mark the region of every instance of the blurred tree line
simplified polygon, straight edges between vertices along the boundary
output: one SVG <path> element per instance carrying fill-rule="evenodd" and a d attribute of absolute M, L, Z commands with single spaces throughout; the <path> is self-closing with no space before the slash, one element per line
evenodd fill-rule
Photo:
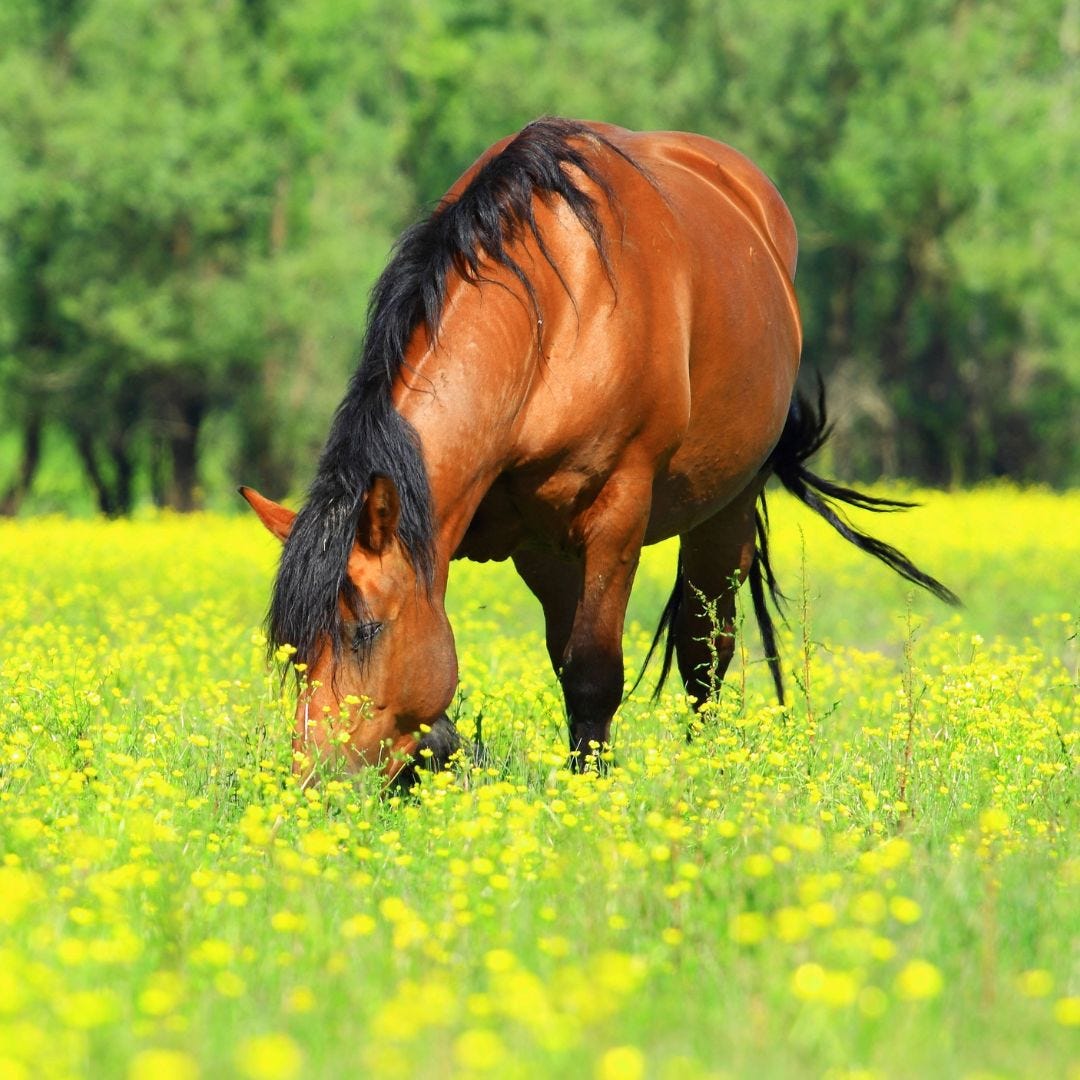
<path fill-rule="evenodd" d="M 721 0 L 222 0 L 2 0 L 0 29 L 0 511 L 17 510 L 49 452 L 77 465 L 102 512 L 125 513 L 141 498 L 185 510 L 200 503 L 208 466 L 279 496 L 302 489 L 358 351 L 367 291 L 395 238 L 488 144 L 543 112 L 702 132 L 742 148 L 772 176 L 792 208 L 802 236 L 798 286 L 807 330 L 806 365 L 825 374 L 837 423 L 832 466 L 847 477 L 903 476 L 937 485 L 997 476 L 1067 485 L 1080 479 L 1080 215 L 1076 186 L 1080 171 L 1080 0 L 817 0 L 750 4 Z"/>

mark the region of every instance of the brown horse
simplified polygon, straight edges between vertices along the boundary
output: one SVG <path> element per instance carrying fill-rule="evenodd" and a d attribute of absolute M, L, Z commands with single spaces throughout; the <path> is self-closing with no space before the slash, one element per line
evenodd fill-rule
<path fill-rule="evenodd" d="M 899 507 L 823 481 L 803 465 L 825 439 L 824 408 L 793 397 L 802 335 L 793 283 L 797 243 L 793 221 L 775 188 L 753 164 L 730 147 L 690 133 L 636 133 L 607 125 L 543 119 L 495 145 L 452 187 L 433 214 L 403 234 L 373 293 L 362 359 L 332 425 L 306 504 L 297 515 L 248 489 L 240 489 L 263 522 L 284 544 L 268 619 L 271 650 L 290 645 L 305 680 L 297 707 L 296 761 L 343 753 L 351 766 L 379 764 L 392 777 L 421 745 L 441 758 L 457 744 L 445 712 L 455 691 L 458 664 L 443 601 L 451 559 L 511 560 L 544 609 L 548 653 L 564 690 L 572 750 L 578 761 L 608 742 L 610 723 L 624 691 L 622 636 L 627 602 L 642 546 L 678 535 L 681 543 L 678 576 L 653 646 L 667 633 L 664 676 L 674 655 L 689 694 L 699 705 L 714 691 L 733 653 L 734 582 L 747 579 L 779 694 L 783 695 L 765 587 L 777 594 L 767 555 L 764 486 L 772 474 L 853 542 L 948 601 L 953 595 L 893 549 L 860 533 L 838 515 L 830 498 L 875 510 Z"/>

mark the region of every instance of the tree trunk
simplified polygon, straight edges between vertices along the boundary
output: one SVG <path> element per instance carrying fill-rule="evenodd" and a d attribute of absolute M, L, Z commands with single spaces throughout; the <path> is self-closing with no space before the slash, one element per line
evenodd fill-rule
<path fill-rule="evenodd" d="M 0 516 L 15 516 L 30 489 L 40 463 L 41 441 L 43 423 L 41 413 L 35 410 L 28 415 L 24 423 L 23 432 L 21 458 L 16 478 L 0 498 Z"/>
<path fill-rule="evenodd" d="M 170 426 L 168 442 L 172 471 L 168 502 L 172 508 L 181 512 L 190 512 L 197 509 L 200 501 L 197 490 L 198 476 L 198 441 L 205 414 L 205 404 L 201 398 L 190 398 L 176 406 L 176 414 Z"/>
<path fill-rule="evenodd" d="M 243 473 L 238 479 L 280 499 L 290 491 L 293 477 L 292 459 L 282 451 L 276 405 L 272 402 L 263 398 L 253 402 L 247 402 L 240 419 L 240 435 L 239 458 L 242 464 Z"/>
<path fill-rule="evenodd" d="M 111 467 L 111 477 L 102 468 L 98 450 L 90 433 L 79 429 L 74 434 L 76 448 L 94 490 L 99 509 L 107 517 L 118 517 L 130 514 L 134 500 L 133 482 L 135 467 L 126 439 L 118 438 L 107 441 L 106 455 Z"/>
<path fill-rule="evenodd" d="M 100 512 L 109 517 L 117 516 L 116 502 L 107 480 L 101 470 L 91 436 L 86 431 L 75 431 L 74 436 L 76 448 L 94 490 Z"/>
<path fill-rule="evenodd" d="M 151 497 L 155 507 L 160 509 L 168 505 L 169 492 L 168 477 L 168 455 L 164 439 L 156 437 L 150 441 L 148 460 L 148 469 Z"/>
<path fill-rule="evenodd" d="M 115 441 L 110 447 L 114 476 L 114 504 L 116 516 L 125 516 L 130 514 L 133 508 L 134 495 L 133 488 L 134 464 L 125 442 Z"/>

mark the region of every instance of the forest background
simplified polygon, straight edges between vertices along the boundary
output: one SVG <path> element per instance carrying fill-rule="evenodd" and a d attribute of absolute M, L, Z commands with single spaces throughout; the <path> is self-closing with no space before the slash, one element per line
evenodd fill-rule
<path fill-rule="evenodd" d="M 1064 487 L 1080 480 L 1080 116 L 1080 0 L 771 0 L 766 4 L 705 0 L 152 0 L 4 0 L 0 7 L 0 511 L 126 512 L 150 502 L 179 509 L 229 505 L 241 480 L 278 497 L 301 492 L 359 350 L 368 291 L 400 230 L 434 205 L 453 179 L 492 142 L 544 113 L 701 132 L 741 148 L 769 173 L 791 207 L 802 236 L 798 286 L 806 329 L 805 368 L 825 375 L 837 424 L 828 467 L 848 479 L 907 478 L 929 485 L 962 485 L 997 476 Z"/>

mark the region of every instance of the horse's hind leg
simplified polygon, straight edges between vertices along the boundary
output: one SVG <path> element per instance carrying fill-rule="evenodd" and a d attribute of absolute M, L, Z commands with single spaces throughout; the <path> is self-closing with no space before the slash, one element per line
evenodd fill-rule
<path fill-rule="evenodd" d="M 755 551 L 755 505 L 762 484 L 756 483 L 723 510 L 681 537 L 682 595 L 672 631 L 680 674 L 696 708 L 700 708 L 718 689 L 730 663 L 734 650 L 736 591 L 750 571 Z"/>

